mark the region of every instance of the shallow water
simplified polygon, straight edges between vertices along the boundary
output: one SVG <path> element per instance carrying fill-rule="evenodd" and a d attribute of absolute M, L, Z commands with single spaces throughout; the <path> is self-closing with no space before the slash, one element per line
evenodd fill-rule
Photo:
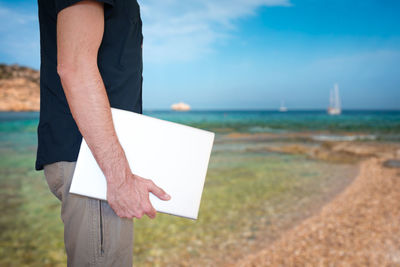
<path fill-rule="evenodd" d="M 259 248 L 264 244 L 278 237 L 282 231 L 305 217 L 310 215 L 353 179 L 357 170 L 353 165 L 335 164 L 307 159 L 302 156 L 287 155 L 265 152 L 256 152 L 248 150 L 263 144 L 249 141 L 243 142 L 219 142 L 221 135 L 218 133 L 211 157 L 198 220 L 193 221 L 162 214 L 158 214 L 156 220 L 143 219 L 135 221 L 135 234 L 134 261 L 136 266 L 169 265 L 176 263 L 201 266 L 231 261 Z M 36 135 L 37 113 L 29 113 L 27 117 L 20 114 L 12 114 L 8 117 L 3 113 L 0 126 L 0 209 L 2 213 L 0 220 L 0 266 L 64 266 L 66 261 L 63 244 L 63 227 L 59 216 L 60 206 L 57 200 L 49 192 L 42 173 L 34 170 L 36 147 Z M 175 121 L 185 121 L 184 116 L 173 114 Z M 201 119 L 192 119 L 185 122 L 201 125 Z M 214 120 L 202 114 L 207 122 Z M 160 117 L 164 117 L 163 113 L 156 113 Z"/>

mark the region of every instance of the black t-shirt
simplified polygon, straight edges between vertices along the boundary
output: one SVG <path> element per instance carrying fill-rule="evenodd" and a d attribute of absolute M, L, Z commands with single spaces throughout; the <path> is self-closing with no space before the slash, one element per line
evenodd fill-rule
<path fill-rule="evenodd" d="M 41 63 L 40 70 L 40 118 L 37 131 L 38 135 L 38 145 L 35 169 L 42 170 L 44 165 L 59 161 L 76 161 L 79 152 L 82 136 L 71 114 L 57 71 L 56 21 L 58 12 L 81 0 L 38 0 L 38 10 L 40 30 Z M 96 0 L 104 3 L 104 13 L 105 25 L 103 38 L 98 53 L 98 65 L 107 93 L 111 107 L 142 113 L 142 51 L 141 47 L 143 39 L 142 30 L 142 23 L 140 15 L 140 8 L 136 0 Z"/>

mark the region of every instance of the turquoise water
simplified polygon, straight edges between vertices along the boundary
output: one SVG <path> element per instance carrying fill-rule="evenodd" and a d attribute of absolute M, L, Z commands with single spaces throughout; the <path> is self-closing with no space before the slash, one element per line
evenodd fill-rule
<path fill-rule="evenodd" d="M 174 266 L 184 262 L 189 266 L 207 266 L 211 262 L 237 259 L 247 253 L 243 248 L 260 236 L 260 247 L 265 240 L 271 240 L 275 238 L 292 223 L 300 220 L 309 214 L 351 181 L 357 170 L 356 166 L 313 160 L 301 155 L 289 155 L 253 149 L 266 144 L 256 140 L 245 141 L 232 139 L 228 142 L 215 142 L 210 160 L 198 222 L 161 214 L 157 215 L 157 220 L 153 221 L 146 218 L 135 221 L 134 266 Z M 42 172 L 34 171 L 37 142 L 36 130 L 38 122 L 38 112 L 11 113 L 5 112 L 0 114 L 0 209 L 3 213 L 0 217 L 0 266 L 66 266 L 63 239 L 63 225 L 59 216 L 60 210 L 60 203 L 49 191 Z M 321 112 L 294 112 L 284 113 L 261 111 L 193 111 L 184 113 L 167 111 L 145 111 L 144 114 L 201 128 L 212 130 L 218 133 L 228 133 L 233 131 L 254 132 L 282 132 L 332 129 L 336 124 L 341 126 L 334 131 L 351 131 L 361 125 L 366 132 L 387 136 L 399 136 L 399 113 L 379 113 L 345 114 L 339 117 L 330 117 Z M 228 246 L 220 248 L 228 239 L 232 243 Z M 349 125 L 348 129 L 342 125 Z"/>
<path fill-rule="evenodd" d="M 336 132 L 351 132 L 358 131 L 370 133 L 400 134 L 400 111 L 344 111 L 342 115 L 338 116 L 330 116 L 324 111 L 291 111 L 284 113 L 273 111 L 228 111 L 193 111 L 185 113 L 179 113 L 171 111 L 149 111 L 145 113 L 149 115 L 202 128 L 211 129 L 217 129 L 223 127 L 230 128 L 235 131 L 248 132 L 269 132 L 302 131 L 319 131 L 324 130 Z"/>
<path fill-rule="evenodd" d="M 219 133 L 236 132 L 266 132 L 275 133 L 305 131 L 328 132 L 333 134 L 350 133 L 363 133 L 373 135 L 374 139 L 392 141 L 400 141 L 400 111 L 360 111 L 354 110 L 344 111 L 342 115 L 336 116 L 328 116 L 324 110 L 313 110 L 291 111 L 284 113 L 273 111 L 258 110 L 237 111 L 231 110 L 178 112 L 166 110 L 145 110 L 143 114 L 212 131 Z M 39 114 L 38 112 L 0 112 L 0 142 L 6 141 L 10 142 L 10 136 L 5 137 L 4 134 L 12 134 L 14 139 L 25 144 L 34 144 L 35 138 L 29 141 L 24 138 L 24 134 L 29 133 L 36 132 Z"/>

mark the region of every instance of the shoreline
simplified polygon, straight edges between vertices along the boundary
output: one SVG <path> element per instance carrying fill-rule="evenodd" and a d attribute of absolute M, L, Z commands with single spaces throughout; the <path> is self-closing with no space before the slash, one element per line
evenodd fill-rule
<path fill-rule="evenodd" d="M 312 132 L 269 133 L 242 133 L 236 132 L 220 135 L 216 141 L 221 143 L 240 142 L 255 142 L 259 144 L 255 147 L 249 149 L 254 152 L 274 152 L 288 154 L 303 154 L 310 158 L 338 162 L 359 162 L 370 157 L 389 158 L 400 158 L 400 142 L 375 140 L 353 140 L 350 138 L 347 140 L 321 140 L 313 138 L 317 135 L 327 134 L 321 131 Z M 347 133 L 342 135 L 349 137 L 362 135 L 362 133 Z"/>
<path fill-rule="evenodd" d="M 348 264 L 366 264 L 362 259 L 341 248 L 347 241 L 359 240 L 368 243 L 360 232 L 353 233 L 360 223 L 353 225 L 345 225 L 336 226 L 335 231 L 345 231 L 349 236 L 344 235 L 339 242 L 334 235 L 327 238 L 320 235 L 330 235 L 335 222 L 340 223 L 340 215 L 337 219 L 331 215 L 339 213 L 340 208 L 352 210 L 356 217 L 361 215 L 356 213 L 359 209 L 354 207 L 353 201 L 360 201 L 356 204 L 361 207 L 367 206 L 373 202 L 384 203 L 385 195 L 374 194 L 375 199 L 370 200 L 362 197 L 371 192 L 371 188 L 365 185 L 372 181 L 387 186 L 384 181 L 385 177 L 389 179 L 385 182 L 396 184 L 400 177 L 400 170 L 395 168 L 388 168 L 383 166 L 400 166 L 400 143 L 392 142 L 352 140 L 347 141 L 325 140 L 316 140 L 311 138 L 315 133 L 303 133 L 278 134 L 262 133 L 255 134 L 237 133 L 227 134 L 221 138 L 221 142 L 229 142 L 233 140 L 245 142 L 251 140 L 259 142 L 258 146 L 248 149 L 254 152 L 272 152 L 285 154 L 304 155 L 309 158 L 329 162 L 358 164 L 360 170 L 354 179 L 332 198 L 321 206 L 317 212 L 299 221 L 282 233 L 280 237 L 265 244 L 263 249 L 254 251 L 241 259 L 238 264 L 226 262 L 224 266 L 303 266 L 307 264 L 322 266 L 326 266 L 338 259 L 337 263 L 342 264 L 343 257 L 331 256 L 331 243 L 340 242 L 336 252 L 341 255 L 347 255 Z M 373 220 L 380 220 L 381 224 L 375 225 L 375 230 L 391 222 L 378 210 L 373 210 L 368 219 Z M 400 240 L 389 238 L 396 235 L 395 231 L 388 229 L 389 234 L 383 236 L 381 242 L 394 242 L 400 245 Z M 368 249 L 359 245 L 360 249 L 364 251 L 364 261 L 368 256 Z M 398 203 L 400 203 L 400 195 L 396 196 L 396 192 L 391 191 Z M 398 218 L 400 218 L 400 204 L 398 206 Z M 387 264 L 400 263 L 396 260 Z M 386 209 L 385 213 L 390 213 L 390 209 Z M 348 214 L 350 222 L 353 217 Z M 356 249 L 358 244 L 352 244 Z M 334 218 L 327 222 L 327 218 Z M 385 251 L 381 251 L 381 258 Z M 319 250 L 321 254 L 315 254 Z M 381 262 L 375 261 L 376 265 Z M 263 236 L 257 238 L 262 240 Z M 373 261 L 377 259 L 366 259 Z M 308 240 L 306 245 L 304 240 Z M 400 251 L 400 246 L 396 248 Z"/>
<path fill-rule="evenodd" d="M 294 211 L 295 207 L 289 214 L 283 214 L 277 215 L 285 217 L 285 219 L 276 219 L 276 221 L 272 220 L 272 224 L 276 223 L 275 229 L 276 233 L 272 235 L 268 232 L 272 229 L 265 229 L 259 232 L 257 237 L 254 238 L 254 242 L 248 243 L 246 250 L 251 256 L 255 251 L 259 251 L 269 247 L 278 240 L 285 236 L 287 232 L 301 224 L 305 221 L 315 216 L 321 212 L 321 210 L 338 196 L 344 192 L 354 181 L 357 177 L 360 171 L 358 163 L 355 175 L 345 179 L 341 178 L 332 185 L 336 186 L 309 198 L 312 199 L 312 203 L 307 203 L 307 201 L 300 200 L 301 203 L 296 206 L 298 210 Z M 236 266 L 236 262 L 241 262 L 245 257 L 239 257 L 232 260 L 218 262 L 212 266 Z"/>
<path fill-rule="evenodd" d="M 303 153 L 295 153 L 300 154 L 298 158 L 310 159 L 309 162 L 313 162 L 322 166 L 332 166 L 326 169 L 327 173 L 321 176 L 312 176 L 308 179 L 315 180 L 308 185 L 301 187 L 294 185 L 294 189 L 289 192 L 283 194 L 283 198 L 278 197 L 271 202 L 271 199 L 267 197 L 261 202 L 257 213 L 246 213 L 242 215 L 255 217 L 254 220 L 249 218 L 246 221 L 247 226 L 230 238 L 219 241 L 222 243 L 209 244 L 210 248 L 198 250 L 203 256 L 200 258 L 196 257 L 190 258 L 184 256 L 178 259 L 173 258 L 166 266 L 173 266 L 177 265 L 184 266 L 232 266 L 245 257 L 263 249 L 269 246 L 281 238 L 286 232 L 319 213 L 323 208 L 344 191 L 355 180 L 358 175 L 360 170 L 358 161 L 343 161 L 335 162 L 314 158 L 310 158 Z M 260 142 L 250 135 L 243 143 L 237 141 L 237 139 L 226 136 L 221 136 L 215 144 L 223 146 L 213 152 L 221 153 L 232 145 L 236 149 L 231 151 L 241 151 L 245 154 L 253 154 L 260 158 L 268 159 L 268 155 L 290 154 L 287 156 L 292 157 L 291 153 L 287 153 L 267 150 L 263 149 L 264 145 L 278 145 L 274 141 L 270 143 L 264 140 Z M 294 169 L 289 160 L 287 164 L 284 155 L 282 161 L 282 168 Z M 308 168 L 307 164 L 303 167 L 303 171 Z M 235 222 L 239 225 L 244 222 Z M 331 172 L 336 169 L 338 172 Z M 344 168 L 348 170 L 343 172 Z"/>
<path fill-rule="evenodd" d="M 302 266 L 308 264 L 315 266 L 326 266 L 330 264 L 353 265 L 391 266 L 395 264 L 400 264 L 400 238 L 398 234 L 400 230 L 400 223 L 395 223 L 400 217 L 400 170 L 383 167 L 386 157 L 371 157 L 362 161 L 360 165 L 360 172 L 356 178 L 344 191 L 323 207 L 319 213 L 307 219 L 284 233 L 282 237 L 260 251 L 243 258 L 236 266 Z"/>

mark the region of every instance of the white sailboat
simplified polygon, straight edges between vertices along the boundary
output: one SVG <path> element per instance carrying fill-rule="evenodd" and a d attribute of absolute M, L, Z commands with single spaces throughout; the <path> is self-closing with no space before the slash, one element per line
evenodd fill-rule
<path fill-rule="evenodd" d="M 281 101 L 281 105 L 279 109 L 280 112 L 287 112 L 288 110 L 286 106 L 284 105 L 284 101 Z"/>
<path fill-rule="evenodd" d="M 338 84 L 335 84 L 333 89 L 330 90 L 330 103 L 327 112 L 331 115 L 337 115 L 341 114 L 341 105 L 339 95 L 339 91 Z"/>

